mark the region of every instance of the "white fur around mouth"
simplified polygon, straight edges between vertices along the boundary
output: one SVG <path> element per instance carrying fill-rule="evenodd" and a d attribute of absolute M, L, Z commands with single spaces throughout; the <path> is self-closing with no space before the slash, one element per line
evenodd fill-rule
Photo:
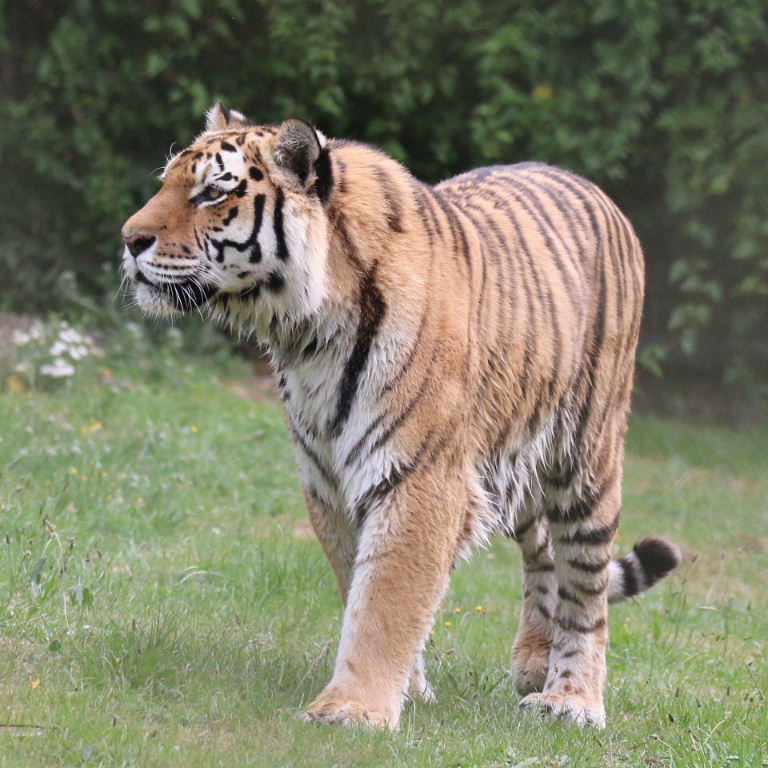
<path fill-rule="evenodd" d="M 145 314 L 156 317 L 164 317 L 182 314 L 169 297 L 161 290 L 153 285 L 141 282 L 135 283 L 135 296 L 138 305 Z"/>

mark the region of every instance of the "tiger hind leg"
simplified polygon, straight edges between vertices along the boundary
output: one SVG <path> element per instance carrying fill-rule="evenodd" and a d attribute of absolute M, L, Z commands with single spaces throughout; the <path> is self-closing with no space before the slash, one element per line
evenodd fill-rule
<path fill-rule="evenodd" d="M 542 516 L 532 515 L 518 524 L 513 537 L 520 546 L 523 558 L 524 584 L 524 595 L 520 622 L 512 654 L 514 684 L 518 693 L 523 695 L 543 689 L 548 671 L 553 632 L 553 618 L 557 604 L 557 579 L 548 522 Z"/>
<path fill-rule="evenodd" d="M 612 549 L 618 525 L 621 488 L 621 474 L 618 468 L 613 472 L 607 472 L 601 486 L 585 488 L 566 505 L 548 505 L 547 511 L 551 532 L 557 587 L 558 602 L 553 617 L 553 633 L 548 672 L 542 692 L 529 694 L 520 703 L 521 708 L 539 711 L 551 719 L 561 719 L 602 728 L 605 724 L 603 693 L 606 676 L 607 623 L 609 576 Z"/>

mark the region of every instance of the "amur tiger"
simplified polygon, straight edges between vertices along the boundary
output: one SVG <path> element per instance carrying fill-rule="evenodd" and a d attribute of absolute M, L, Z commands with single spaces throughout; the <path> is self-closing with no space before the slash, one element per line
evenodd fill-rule
<path fill-rule="evenodd" d="M 124 224 L 124 271 L 133 282 L 138 303 L 149 314 L 164 315 L 204 308 L 214 319 L 254 335 L 268 346 L 295 441 L 310 520 L 333 569 L 346 607 L 333 678 L 305 714 L 309 720 L 395 727 L 408 697 L 433 698 L 422 655 L 436 612 L 456 562 L 498 531 L 521 545 L 524 571 L 524 603 L 512 657 L 520 708 L 579 723 L 603 727 L 608 603 L 645 591 L 679 563 L 679 549 L 661 539 L 647 538 L 621 559 L 611 559 L 621 505 L 623 456 L 644 287 L 642 250 L 629 222 L 598 187 L 567 171 L 537 162 L 479 168 L 431 187 L 419 181 L 395 160 L 371 145 L 327 138 L 301 120 L 261 127 L 218 102 L 208 111 L 206 132 L 167 163 L 160 191 Z"/>

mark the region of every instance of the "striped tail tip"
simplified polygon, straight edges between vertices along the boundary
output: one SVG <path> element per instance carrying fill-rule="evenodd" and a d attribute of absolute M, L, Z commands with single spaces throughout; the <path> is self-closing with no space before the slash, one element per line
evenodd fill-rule
<path fill-rule="evenodd" d="M 638 594 L 650 588 L 675 568 L 682 560 L 681 551 L 676 545 L 658 538 L 648 537 L 635 544 L 631 553 L 611 562 L 609 566 L 609 575 L 608 598 L 609 602 L 618 602 Z"/>

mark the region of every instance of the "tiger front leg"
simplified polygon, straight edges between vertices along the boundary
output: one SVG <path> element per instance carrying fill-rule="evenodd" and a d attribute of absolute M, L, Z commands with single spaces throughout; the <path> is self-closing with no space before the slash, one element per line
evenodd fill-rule
<path fill-rule="evenodd" d="M 559 601 L 553 619 L 553 636 L 547 677 L 542 692 L 529 694 L 519 703 L 522 709 L 540 712 L 551 719 L 560 719 L 601 728 L 605 726 L 603 691 L 606 675 L 606 651 L 608 642 L 607 603 L 608 566 L 618 523 L 619 489 L 615 486 L 598 497 L 574 502 L 568 509 L 557 508 L 549 515 L 554 549 Z"/>
<path fill-rule="evenodd" d="M 339 510 L 322 500 L 311 486 L 304 490 L 311 524 L 335 574 L 342 602 L 346 606 L 351 582 L 357 544 L 358 531 L 351 521 L 347 512 Z M 426 674 L 423 646 L 418 654 L 411 673 L 408 688 L 408 697 L 428 703 L 435 701 L 435 694 Z"/>
<path fill-rule="evenodd" d="M 543 510 L 535 509 L 518 523 L 515 537 L 522 551 L 524 576 L 522 609 L 520 622 L 512 654 L 514 684 L 518 693 L 523 695 L 543 689 L 547 677 L 553 633 L 553 619 L 557 605 L 557 579 L 548 522 L 542 517 Z"/>
<path fill-rule="evenodd" d="M 460 529 L 468 504 L 467 484 L 456 478 L 460 471 L 453 467 L 437 468 L 433 465 L 428 471 L 417 472 L 402 481 L 384 497 L 368 505 L 361 528 L 357 555 L 345 613 L 337 659 L 332 680 L 305 713 L 309 721 L 347 724 L 362 723 L 370 726 L 396 728 L 413 674 L 420 681 L 419 654 L 431 626 L 439 602 L 447 587 Z"/>

